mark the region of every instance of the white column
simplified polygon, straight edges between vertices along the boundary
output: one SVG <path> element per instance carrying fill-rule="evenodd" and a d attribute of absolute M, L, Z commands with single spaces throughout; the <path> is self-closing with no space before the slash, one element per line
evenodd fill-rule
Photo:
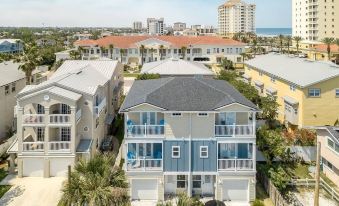
<path fill-rule="evenodd" d="M 22 107 L 18 107 L 17 118 L 17 130 L 18 146 L 18 154 L 21 154 L 22 152 L 22 144 L 24 136 L 24 132 L 22 124 L 22 121 L 24 113 L 24 108 Z"/>
<path fill-rule="evenodd" d="M 49 150 L 49 143 L 50 139 L 49 134 L 49 128 L 50 118 L 49 120 L 50 109 L 51 108 L 47 107 L 44 109 L 45 113 L 44 117 L 45 121 L 45 125 L 44 140 L 44 148 L 45 154 L 48 154 Z"/>

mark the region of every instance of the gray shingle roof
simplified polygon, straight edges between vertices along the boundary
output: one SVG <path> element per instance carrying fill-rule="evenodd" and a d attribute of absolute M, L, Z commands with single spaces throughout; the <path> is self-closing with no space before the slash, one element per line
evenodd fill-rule
<path fill-rule="evenodd" d="M 333 78 L 339 75 L 339 67 L 332 63 L 331 62 L 311 61 L 302 58 L 294 57 L 290 57 L 285 55 L 275 54 L 271 53 L 271 54 L 257 56 L 256 58 L 249 60 L 245 62 L 246 64 L 276 77 L 297 85 L 301 87 L 306 87 L 328 79 Z"/>
<path fill-rule="evenodd" d="M 226 105 L 237 103 L 247 106 L 257 111 L 257 107 L 253 103 L 248 100 L 233 87 L 228 83 L 222 80 L 219 80 L 188 77 L 172 77 L 170 78 L 164 78 L 152 80 L 141 80 L 135 81 L 120 110 L 120 112 L 126 112 L 130 108 L 141 104 L 146 103 L 162 108 L 169 111 L 212 111 Z"/>

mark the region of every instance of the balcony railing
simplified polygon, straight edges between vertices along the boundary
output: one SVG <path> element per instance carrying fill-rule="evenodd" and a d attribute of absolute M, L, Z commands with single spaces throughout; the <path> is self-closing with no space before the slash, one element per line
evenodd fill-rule
<path fill-rule="evenodd" d="M 106 98 L 105 98 L 99 103 L 100 104 L 96 106 L 95 105 L 94 110 L 97 116 L 98 114 L 98 117 L 104 108 L 105 108 L 106 104 Z"/>
<path fill-rule="evenodd" d="M 24 114 L 22 120 L 24 125 L 25 124 L 44 124 L 45 122 L 44 114 Z"/>
<path fill-rule="evenodd" d="M 163 167 L 163 160 L 161 159 L 128 159 L 126 163 L 127 163 L 127 171 L 162 171 Z"/>
<path fill-rule="evenodd" d="M 23 142 L 22 145 L 22 151 L 25 152 L 44 152 L 44 142 Z"/>
<path fill-rule="evenodd" d="M 218 170 L 225 171 L 247 171 L 252 170 L 254 169 L 253 164 L 253 160 L 251 159 L 218 159 Z"/>
<path fill-rule="evenodd" d="M 69 141 L 58 141 L 56 142 L 48 142 L 48 146 L 49 152 L 54 152 L 58 153 L 63 152 L 67 152 L 65 153 L 71 152 L 70 148 L 71 142 Z"/>
<path fill-rule="evenodd" d="M 127 136 L 130 137 L 138 137 L 155 136 L 164 135 L 164 125 L 128 125 L 127 128 Z"/>
<path fill-rule="evenodd" d="M 66 124 L 71 122 L 71 116 L 67 114 L 52 114 L 54 115 L 49 115 L 50 121 L 49 123 L 52 124 Z"/>
<path fill-rule="evenodd" d="M 220 136 L 218 137 L 225 136 L 249 136 L 254 134 L 253 131 L 253 125 L 215 125 L 215 136 Z"/>

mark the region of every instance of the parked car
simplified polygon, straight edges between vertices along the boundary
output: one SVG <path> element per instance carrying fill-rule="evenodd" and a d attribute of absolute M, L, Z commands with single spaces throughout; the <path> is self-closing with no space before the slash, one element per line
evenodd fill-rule
<path fill-rule="evenodd" d="M 110 151 L 114 150 L 113 149 L 113 145 L 112 136 L 108 136 L 110 137 L 106 137 L 102 142 L 101 147 L 101 151 L 105 152 Z"/>

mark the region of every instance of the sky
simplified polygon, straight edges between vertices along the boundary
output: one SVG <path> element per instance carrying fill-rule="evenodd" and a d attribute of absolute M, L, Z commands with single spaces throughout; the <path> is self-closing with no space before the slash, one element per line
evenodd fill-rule
<path fill-rule="evenodd" d="M 34 27 L 49 26 L 53 27 L 58 26 L 63 26 L 70 27 L 74 26 L 83 27 L 89 26 L 96 27 L 131 27 L 133 21 L 141 21 L 145 24 L 147 17 L 164 17 L 166 24 L 170 25 L 177 21 L 185 22 L 189 25 L 193 24 L 210 25 L 217 26 L 217 7 L 227 0 L 0 0 L 0 6 L 1 10 L 0 19 L 0 26 L 23 26 Z M 256 28 L 286 28 L 291 27 L 291 0 L 244 0 L 249 3 L 254 3 L 257 5 L 256 16 Z"/>

